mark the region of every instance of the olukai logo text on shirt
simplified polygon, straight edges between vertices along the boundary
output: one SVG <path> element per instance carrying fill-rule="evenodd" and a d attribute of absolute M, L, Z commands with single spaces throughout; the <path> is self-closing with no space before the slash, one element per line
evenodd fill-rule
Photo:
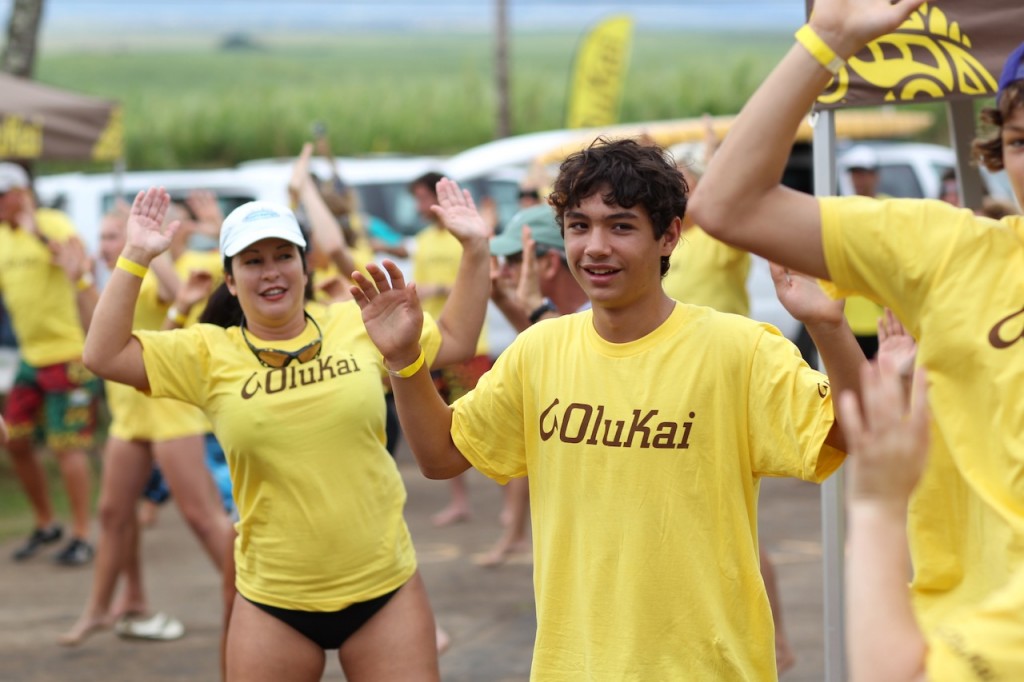
<path fill-rule="evenodd" d="M 556 436 L 563 442 L 572 444 L 603 445 L 609 447 L 627 447 L 666 449 L 688 449 L 693 421 L 658 421 L 659 409 L 633 409 L 629 417 L 617 419 L 614 415 L 605 416 L 606 406 L 574 402 L 560 408 L 560 399 L 555 399 L 539 416 L 539 428 L 541 439 L 546 441 Z M 694 412 L 688 412 L 688 418 L 692 420 L 696 417 Z"/>
<path fill-rule="evenodd" d="M 339 377 L 361 370 L 354 356 L 335 361 L 332 354 L 302 365 L 293 362 L 288 367 L 252 373 L 242 386 L 241 397 L 247 401 L 262 391 L 269 395 Z"/>
<path fill-rule="evenodd" d="M 1024 308 L 1012 313 L 1001 319 L 992 327 L 989 333 L 988 339 L 991 345 L 997 349 L 1006 349 L 1024 337 L 1024 329 L 1021 328 L 1024 323 Z"/>

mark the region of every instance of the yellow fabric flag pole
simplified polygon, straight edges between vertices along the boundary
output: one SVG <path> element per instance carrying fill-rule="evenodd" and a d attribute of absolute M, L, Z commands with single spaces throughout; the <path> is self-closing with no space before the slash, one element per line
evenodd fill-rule
<path fill-rule="evenodd" d="M 611 125 L 618 122 L 622 94 L 632 43 L 634 21 L 630 15 L 616 15 L 602 21 L 584 36 L 577 50 L 568 100 L 566 128 L 584 128 Z"/>

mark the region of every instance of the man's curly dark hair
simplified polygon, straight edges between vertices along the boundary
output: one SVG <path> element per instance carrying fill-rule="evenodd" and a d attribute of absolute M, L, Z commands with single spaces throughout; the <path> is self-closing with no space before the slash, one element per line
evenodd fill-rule
<path fill-rule="evenodd" d="M 645 209 L 652 222 L 655 241 L 662 237 L 675 218 L 684 217 L 689 189 L 681 173 L 659 146 L 640 144 L 633 139 L 611 140 L 600 137 L 586 149 L 572 154 L 563 162 L 548 201 L 554 210 L 558 224 L 564 230 L 563 214 L 566 210 L 580 206 L 583 201 L 599 191 L 604 204 L 630 208 L 639 205 Z M 662 277 L 668 272 L 670 257 L 664 256 L 661 263 Z"/>

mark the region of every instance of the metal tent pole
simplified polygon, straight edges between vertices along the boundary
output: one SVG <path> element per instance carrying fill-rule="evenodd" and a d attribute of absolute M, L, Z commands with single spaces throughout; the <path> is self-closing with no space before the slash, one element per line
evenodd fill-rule
<path fill-rule="evenodd" d="M 975 117 L 973 100 L 967 99 L 947 100 L 946 105 L 952 146 L 956 152 L 958 185 L 962 206 L 980 210 L 984 191 L 979 171 L 971 166 L 971 145 L 975 135 Z"/>
<path fill-rule="evenodd" d="M 845 514 L 843 502 L 844 476 L 841 468 L 821 485 L 822 555 L 824 595 L 824 626 L 825 682 L 844 682 L 846 678 L 844 579 Z M 835 158 L 836 137 L 834 112 L 830 110 L 817 112 L 813 133 L 813 168 L 815 196 L 830 196 L 835 194 L 837 184 Z"/>

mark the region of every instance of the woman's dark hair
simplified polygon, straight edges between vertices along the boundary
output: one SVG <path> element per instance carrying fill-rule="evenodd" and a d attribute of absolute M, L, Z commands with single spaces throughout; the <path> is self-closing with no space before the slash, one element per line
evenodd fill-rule
<path fill-rule="evenodd" d="M 238 298 L 229 291 L 226 282 L 222 282 L 211 294 L 204 310 L 199 319 L 199 323 L 208 323 L 226 328 L 240 325 L 243 317 L 243 313 Z M 313 300 L 314 296 L 312 277 L 308 277 L 303 295 L 306 301 Z M 232 258 L 224 258 L 223 266 L 225 275 L 233 275 Z M 308 274 L 308 265 L 305 252 L 299 248 L 304 272 Z"/>
<path fill-rule="evenodd" d="M 222 282 L 210 295 L 205 308 L 199 318 L 199 323 L 210 323 L 225 328 L 240 325 L 243 316 L 241 307 L 236 296 L 229 291 L 226 283 Z"/>
<path fill-rule="evenodd" d="M 564 232 L 564 211 L 579 206 L 585 199 L 600 191 L 603 203 L 630 208 L 639 205 L 645 209 L 651 220 L 656 241 L 663 236 L 675 218 L 682 218 L 685 213 L 689 189 L 683 176 L 659 146 L 643 145 L 631 139 L 610 141 L 600 136 L 590 147 L 570 155 L 561 165 L 553 190 L 548 199 L 549 204 L 554 208 L 557 222 Z M 663 256 L 661 264 L 661 275 L 666 275 L 669 267 L 669 256 Z"/>
<path fill-rule="evenodd" d="M 1002 94 L 995 108 L 984 108 L 980 115 L 982 123 L 996 128 L 986 137 L 979 137 L 973 141 L 973 156 L 975 162 L 993 172 L 997 172 L 1003 169 L 1003 156 L 1002 127 L 1012 116 L 1017 108 L 1024 108 L 1024 80 L 1019 80 L 1010 84 Z"/>

